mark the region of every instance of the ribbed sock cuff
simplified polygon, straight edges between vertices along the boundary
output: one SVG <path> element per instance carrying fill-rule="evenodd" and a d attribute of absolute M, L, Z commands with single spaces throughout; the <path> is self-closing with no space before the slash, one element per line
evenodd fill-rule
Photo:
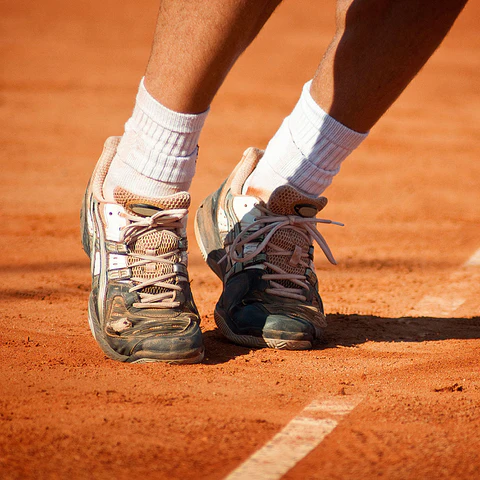
<path fill-rule="evenodd" d="M 199 114 L 187 114 L 172 111 L 159 103 L 146 89 L 142 78 L 139 88 L 133 113 L 125 126 L 125 132 L 120 142 L 117 152 L 123 163 L 127 165 L 140 174 L 155 180 L 170 183 L 190 183 L 194 175 L 195 171 L 198 148 L 198 142 L 202 128 L 208 115 L 209 110 Z"/>
<path fill-rule="evenodd" d="M 320 195 L 330 185 L 333 177 L 337 174 L 344 159 L 367 137 L 368 133 L 358 133 L 345 126 L 326 113 L 313 99 L 310 93 L 311 80 L 305 84 L 298 102 L 291 113 L 284 121 L 268 145 L 264 156 L 246 185 L 252 185 L 273 191 L 276 186 L 287 183 L 311 195 Z"/>
<path fill-rule="evenodd" d="M 368 135 L 368 133 L 360 133 L 353 130 L 342 124 L 326 113 L 315 101 L 310 94 L 311 80 L 304 85 L 301 96 L 298 102 L 289 117 L 289 127 L 295 142 L 302 152 L 307 157 L 311 153 L 318 138 L 324 138 L 344 149 L 351 151 L 358 147 Z"/>
<path fill-rule="evenodd" d="M 118 146 L 117 153 L 123 163 L 127 165 L 140 174 L 153 180 L 172 183 L 183 183 L 192 180 L 196 170 L 197 150 L 196 145 L 192 154 L 185 157 L 181 157 L 166 155 L 154 147 L 153 148 L 142 145 L 142 139 L 136 132 L 126 132 L 123 136 Z"/>
<path fill-rule="evenodd" d="M 109 171 L 104 186 L 104 193 L 109 200 L 113 200 L 113 192 L 116 186 L 120 186 L 137 195 L 154 198 L 169 195 L 183 191 L 188 191 L 192 179 L 188 178 L 183 182 L 176 182 L 160 181 L 145 176 L 126 164 L 116 155 L 112 163 L 112 167 Z"/>

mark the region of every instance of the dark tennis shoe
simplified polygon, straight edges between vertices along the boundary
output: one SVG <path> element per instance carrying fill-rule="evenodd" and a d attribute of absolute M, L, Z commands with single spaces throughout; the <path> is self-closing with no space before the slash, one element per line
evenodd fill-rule
<path fill-rule="evenodd" d="M 316 227 L 317 223 L 336 223 L 329 220 L 316 219 L 315 215 L 326 206 L 327 199 L 323 197 L 313 198 L 305 195 L 290 186 L 281 186 L 273 192 L 267 204 L 255 197 L 240 194 L 244 183 L 264 152 L 250 147 L 230 176 L 217 191 L 205 199 L 197 212 L 195 226 L 196 237 L 205 259 L 214 272 L 223 280 L 223 292 L 215 308 L 215 320 L 222 333 L 230 340 L 238 344 L 253 347 L 266 347 L 284 349 L 310 349 L 322 335 L 326 322 L 313 261 L 313 239 L 317 242 L 329 260 L 335 262 L 328 246 Z"/>
<path fill-rule="evenodd" d="M 195 363 L 203 360 L 204 350 L 201 332 L 199 327 L 200 319 L 192 297 L 187 270 L 187 244 L 185 227 L 190 198 L 187 191 L 159 198 L 142 198 L 118 187 L 114 193 L 116 203 L 109 203 L 103 197 L 102 186 L 110 164 L 115 154 L 119 138 L 112 137 L 107 140 L 86 192 L 81 215 L 83 248 L 91 259 L 92 287 L 89 303 L 89 323 L 94 337 L 107 356 L 115 360 L 133 363 L 162 361 L 172 363 Z"/>

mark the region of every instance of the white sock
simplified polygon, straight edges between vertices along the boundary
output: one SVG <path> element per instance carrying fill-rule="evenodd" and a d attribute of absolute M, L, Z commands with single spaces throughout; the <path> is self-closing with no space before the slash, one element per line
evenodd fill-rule
<path fill-rule="evenodd" d="M 113 190 L 118 186 L 138 195 L 150 197 L 158 197 L 188 190 L 195 172 L 199 136 L 209 110 L 199 114 L 187 114 L 175 112 L 163 106 L 147 92 L 142 78 L 139 88 L 133 113 L 125 126 L 125 130 L 104 183 L 103 193 L 107 200 L 113 201 Z"/>
<path fill-rule="evenodd" d="M 311 81 L 305 84 L 300 99 L 290 115 L 284 121 L 268 145 L 264 155 L 254 171 L 247 180 L 243 188 L 243 194 L 250 187 L 253 191 L 262 193 L 262 199 L 267 200 L 270 193 L 279 186 L 289 184 L 309 195 L 317 197 L 330 185 L 334 176 L 339 172 L 341 163 L 366 137 L 369 133 L 358 133 L 343 125 L 327 114 L 312 98 L 310 92 Z"/>

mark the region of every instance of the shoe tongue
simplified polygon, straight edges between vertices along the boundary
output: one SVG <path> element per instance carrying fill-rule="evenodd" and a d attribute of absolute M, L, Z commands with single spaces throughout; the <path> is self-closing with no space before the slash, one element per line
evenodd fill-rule
<path fill-rule="evenodd" d="M 177 209 L 188 209 L 190 205 L 190 195 L 186 192 L 179 192 L 171 195 L 154 198 L 136 195 L 118 186 L 114 191 L 114 198 L 117 203 L 121 205 L 130 213 L 143 217 L 148 217 L 153 215 L 159 211 Z"/>
<path fill-rule="evenodd" d="M 118 187 L 114 191 L 115 201 L 124 207 L 127 212 L 142 217 L 149 217 L 162 210 L 183 209 L 188 209 L 190 202 L 190 195 L 186 192 L 180 192 L 172 195 L 155 198 L 144 197 L 136 195 Z M 172 231 L 160 228 L 152 228 L 129 245 L 129 249 L 132 253 L 151 256 L 163 255 L 176 250 L 186 250 L 186 241 Z M 181 253 L 179 252 L 169 258 L 172 264 L 151 262 L 143 265 L 133 266 L 139 260 L 130 256 L 128 258 L 128 263 L 132 270 L 132 277 L 148 280 L 174 271 L 173 263 L 181 262 Z M 151 286 L 143 289 L 144 292 L 154 294 L 169 290 L 161 287 Z M 175 278 L 164 281 L 168 283 L 175 283 Z"/>
<path fill-rule="evenodd" d="M 311 244 L 304 235 L 295 229 L 291 228 L 284 228 L 275 232 L 266 248 L 268 262 L 281 268 L 284 272 L 294 275 L 304 275 L 306 270 L 305 263 L 309 263 L 307 258 L 303 257 L 303 265 L 298 259 L 307 252 L 308 252 Z M 292 186 L 286 185 L 277 188 L 271 195 L 267 204 L 267 209 L 275 214 L 282 215 L 292 215 L 304 217 L 315 217 L 318 212 L 324 208 L 328 200 L 324 197 L 313 198 L 300 192 Z M 286 279 L 277 281 L 287 288 L 298 288 L 298 285 Z M 279 250 L 285 252 L 292 252 L 291 256 L 281 254 L 277 254 Z"/>
<path fill-rule="evenodd" d="M 326 197 L 320 197 L 316 198 L 303 194 L 293 187 L 289 185 L 284 185 L 275 189 L 268 200 L 267 207 L 273 213 L 281 215 L 296 215 L 304 217 L 315 217 L 317 213 L 325 207 L 328 201 Z"/>

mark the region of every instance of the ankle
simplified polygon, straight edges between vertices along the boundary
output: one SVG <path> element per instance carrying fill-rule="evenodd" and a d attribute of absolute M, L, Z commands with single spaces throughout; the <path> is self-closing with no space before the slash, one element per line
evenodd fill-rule
<path fill-rule="evenodd" d="M 157 198 L 174 194 L 183 191 L 188 191 L 191 181 L 181 182 L 165 182 L 143 175 L 127 164 L 123 162 L 118 153 L 113 159 L 103 185 L 103 195 L 106 200 L 110 202 L 115 202 L 114 191 L 118 186 L 138 196 L 152 198 Z"/>
<path fill-rule="evenodd" d="M 146 89 L 142 78 L 139 89 L 133 114 L 125 126 L 125 132 L 121 140 L 105 182 L 105 194 L 108 199 L 112 199 L 114 189 L 118 186 L 137 194 L 155 197 L 187 190 L 194 176 L 198 149 L 198 142 L 201 131 L 209 110 L 199 114 L 185 114 L 172 111 L 160 104 Z"/>
<path fill-rule="evenodd" d="M 322 110 L 310 95 L 310 81 L 304 86 L 300 99 L 290 115 L 286 118 L 268 145 L 262 158 L 254 171 L 247 180 L 243 189 L 244 193 L 250 188 L 262 191 L 264 195 L 271 193 L 276 187 L 287 184 L 292 186 L 308 195 L 318 197 L 331 183 L 334 176 L 339 172 L 341 164 L 347 157 L 365 138 L 367 134 L 358 133 L 341 124 Z"/>

